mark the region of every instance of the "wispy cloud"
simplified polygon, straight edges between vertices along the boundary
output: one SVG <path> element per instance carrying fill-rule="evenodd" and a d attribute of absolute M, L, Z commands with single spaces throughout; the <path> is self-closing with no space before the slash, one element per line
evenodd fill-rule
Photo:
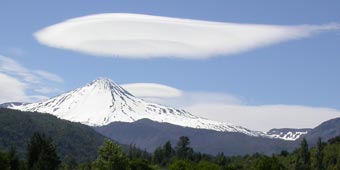
<path fill-rule="evenodd" d="M 63 91 L 57 88 L 53 88 L 47 87 L 42 86 L 44 87 L 37 87 L 33 90 L 36 92 L 43 94 L 59 93 L 60 93 Z"/>
<path fill-rule="evenodd" d="M 46 71 L 40 70 L 31 70 L 24 67 L 16 61 L 8 57 L 7 57 L 0 55 L 0 72 L 6 73 L 11 75 L 18 76 L 21 78 L 25 81 L 32 83 L 38 83 L 43 80 L 45 80 L 57 82 L 63 82 L 63 79 L 59 76 L 55 74 Z"/>
<path fill-rule="evenodd" d="M 35 74 L 47 80 L 60 83 L 63 82 L 63 79 L 59 76 L 55 74 L 45 71 L 41 70 L 36 70 L 32 72 L 36 73 Z"/>
<path fill-rule="evenodd" d="M 252 50 L 258 48 L 292 40 L 304 38 L 320 32 L 340 29 L 340 24 L 312 25 L 295 25 L 291 26 L 248 24 L 214 22 L 186 19 L 173 18 L 138 14 L 113 13 L 103 14 L 92 15 L 71 19 L 45 28 L 35 33 L 34 36 L 40 43 L 53 47 L 72 50 L 99 56 L 115 57 L 138 58 L 170 57 L 195 59 L 206 58 L 218 55 L 225 55 L 236 54 Z"/>
<path fill-rule="evenodd" d="M 5 91 L 1 91 L 0 96 L 0 102 L 10 102 L 17 101 L 28 102 L 35 101 L 43 99 L 47 99 L 45 95 L 53 93 L 61 92 L 61 90 L 47 86 L 46 83 L 51 82 L 55 82 L 59 83 L 64 81 L 60 76 L 46 71 L 40 70 L 35 70 L 29 69 L 23 66 L 19 63 L 11 58 L 0 55 L 0 72 L 1 76 L 0 82 L 1 86 L 0 88 L 5 89 Z M 31 95 L 27 94 L 27 91 L 34 91 L 38 93 L 37 95 Z M 8 97 L 12 95 L 12 98 Z"/>
<path fill-rule="evenodd" d="M 13 101 L 27 101 L 28 99 L 25 93 L 26 86 L 25 85 L 25 84 L 19 81 L 12 77 L 2 73 L 0 73 L 0 103 L 8 102 Z"/>
<path fill-rule="evenodd" d="M 340 117 L 340 110 L 329 108 L 316 107 L 293 105 L 249 105 L 244 102 L 243 99 L 237 96 L 223 93 L 199 92 L 188 92 L 168 86 L 166 86 L 168 88 L 157 88 L 153 91 L 152 87 L 164 86 L 165 85 L 154 85 L 147 87 L 149 92 L 157 91 L 157 93 L 151 93 L 143 92 L 143 86 L 134 89 L 131 93 L 148 101 L 155 102 L 170 106 L 180 107 L 196 115 L 218 121 L 221 121 L 243 126 L 253 130 L 267 131 L 272 128 L 281 128 L 285 127 L 298 128 L 303 128 L 314 127 L 323 122 L 332 118 Z M 168 89 L 175 89 L 180 92 L 179 95 L 174 96 Z M 136 86 L 143 83 L 138 83 L 134 85 Z M 164 95 L 169 92 L 169 96 Z M 130 86 L 124 85 L 125 88 Z M 128 92 L 131 89 L 127 88 Z"/>
<path fill-rule="evenodd" d="M 32 83 L 37 83 L 39 82 L 39 78 L 35 75 L 30 72 L 30 71 L 14 60 L 8 57 L 7 57 L 0 55 L 0 72 L 6 73 L 12 75 L 21 77 L 23 80 Z"/>
<path fill-rule="evenodd" d="M 122 87 L 136 96 L 140 97 L 151 98 L 155 97 L 158 98 L 166 98 L 177 97 L 181 96 L 182 91 L 178 89 L 168 86 L 159 84 L 151 83 L 133 83 L 131 84 L 125 84 L 121 85 Z"/>

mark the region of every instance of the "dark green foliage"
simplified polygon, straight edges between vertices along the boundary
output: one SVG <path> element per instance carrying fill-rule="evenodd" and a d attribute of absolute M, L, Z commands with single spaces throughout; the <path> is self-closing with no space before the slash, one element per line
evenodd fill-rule
<path fill-rule="evenodd" d="M 308 144 L 305 138 L 304 138 L 301 143 L 300 146 L 297 156 L 295 169 L 298 170 L 309 170 L 311 169 L 310 154 L 308 146 Z"/>
<path fill-rule="evenodd" d="M 173 149 L 171 144 L 170 141 L 168 141 L 164 144 L 163 148 L 164 154 L 164 160 L 165 158 L 166 162 L 170 162 L 171 158 L 175 155 L 175 150 Z"/>
<path fill-rule="evenodd" d="M 74 158 L 70 157 L 66 158 L 65 159 L 62 165 L 61 164 L 61 169 L 64 170 L 75 170 L 78 166 L 78 164 Z"/>
<path fill-rule="evenodd" d="M 129 164 L 128 159 L 123 150 L 118 144 L 116 144 L 109 140 L 107 140 L 101 148 L 100 148 L 98 157 L 95 161 L 93 167 L 94 165 L 94 170 L 128 170 L 129 168 Z"/>
<path fill-rule="evenodd" d="M 154 169 L 150 167 L 148 162 L 144 160 L 136 159 L 131 161 L 130 162 L 130 169 L 133 170 L 152 170 Z"/>
<path fill-rule="evenodd" d="M 165 166 L 169 164 L 171 160 L 175 155 L 175 150 L 173 149 L 171 144 L 170 141 L 167 141 L 162 147 L 158 147 L 154 152 L 154 155 L 153 159 L 154 163 L 158 164 L 162 166 Z"/>
<path fill-rule="evenodd" d="M 218 154 L 217 153 L 216 160 L 217 164 L 223 167 L 227 166 L 227 162 L 228 164 L 227 159 L 226 157 L 225 157 L 223 152 Z"/>
<path fill-rule="evenodd" d="M 87 161 L 83 163 L 78 165 L 78 166 L 77 170 L 92 170 L 93 169 L 92 166 L 92 162 L 88 161 Z"/>
<path fill-rule="evenodd" d="M 280 170 L 284 169 L 283 165 L 281 165 L 276 157 L 272 157 L 264 156 L 256 163 L 255 169 L 258 170 Z"/>
<path fill-rule="evenodd" d="M 317 148 L 315 158 L 316 156 L 316 170 L 324 170 L 323 160 L 324 156 L 323 150 L 324 146 L 324 145 L 321 140 L 321 138 L 318 138 Z"/>
<path fill-rule="evenodd" d="M 194 152 L 193 154 L 193 150 L 190 146 L 189 148 L 190 142 L 189 138 L 185 136 L 181 136 L 179 139 L 179 140 L 176 147 L 176 155 L 179 159 L 183 159 L 190 160 L 192 159 Z"/>
<path fill-rule="evenodd" d="M 0 149 L 0 170 L 10 170 L 10 162 L 8 158 L 8 156 L 4 151 L 3 153 Z"/>
<path fill-rule="evenodd" d="M 16 147 L 19 157 L 23 158 L 25 156 L 26 146 L 27 143 L 34 132 L 40 132 L 52 137 L 58 151 L 58 154 L 62 160 L 71 157 L 75 158 L 79 163 L 88 160 L 94 160 L 96 157 L 98 149 L 103 143 L 105 138 L 86 125 L 81 124 L 59 119 L 53 115 L 30 112 L 25 112 L 2 108 L 0 110 L 0 148 L 9 149 L 13 146 Z"/>
<path fill-rule="evenodd" d="M 322 143 L 319 138 L 318 146 L 310 149 L 308 147 L 307 141 L 303 140 L 300 147 L 291 153 L 286 152 L 275 155 L 269 156 L 257 153 L 251 155 L 226 157 L 222 152 L 215 156 L 200 153 L 192 150 L 192 156 L 190 159 L 186 158 L 180 158 L 175 154 L 170 142 L 167 142 L 158 149 L 153 155 L 154 159 L 157 158 L 157 152 L 161 153 L 159 159 L 159 163 L 149 161 L 150 154 L 145 154 L 143 150 L 138 149 L 135 145 L 131 145 L 127 151 L 127 156 L 120 146 L 108 140 L 99 150 L 99 155 L 94 162 L 89 161 L 79 164 L 71 157 L 65 158 L 59 170 L 113 170 L 117 169 L 122 170 L 154 170 L 158 169 L 179 170 L 288 170 L 297 169 L 301 170 L 306 169 L 318 170 L 320 166 L 326 170 L 336 170 L 340 169 L 340 143 L 336 142 L 330 143 Z M 0 170 L 10 170 L 13 168 L 19 168 L 19 170 L 47 170 L 55 168 L 52 163 L 45 163 L 48 161 L 39 161 L 40 158 L 49 158 L 53 157 L 53 153 L 38 156 L 38 160 L 36 160 L 37 156 L 29 156 L 25 164 L 23 160 L 18 160 L 15 149 L 13 148 L 6 152 L 0 151 Z M 46 145 L 43 141 L 46 143 L 52 143 L 52 141 L 43 135 L 39 134 L 34 134 L 28 148 L 32 150 L 27 152 L 35 155 Z M 176 149 L 181 148 L 189 148 L 190 140 L 182 137 L 180 138 Z M 19 162 L 19 166 L 14 166 L 12 162 Z M 37 165 L 31 165 L 32 160 L 35 160 Z M 50 151 L 55 149 L 47 149 Z M 164 164 L 165 161 L 169 163 Z"/>
<path fill-rule="evenodd" d="M 16 148 L 12 146 L 8 152 L 8 158 L 10 166 L 10 170 L 19 170 L 20 168 L 20 164 L 21 164 L 18 156 L 16 150 Z"/>
<path fill-rule="evenodd" d="M 164 158 L 163 155 L 163 151 L 161 147 L 160 147 L 156 148 L 156 149 L 153 154 L 153 161 L 156 165 L 157 164 L 164 166 L 163 159 Z"/>
<path fill-rule="evenodd" d="M 55 170 L 59 167 L 60 161 L 59 157 L 57 156 L 56 149 L 51 138 L 46 137 L 44 134 L 36 133 L 34 133 L 30 141 L 27 146 L 27 159 L 28 169 L 31 170 Z"/>
<path fill-rule="evenodd" d="M 140 159 L 145 160 L 149 162 L 151 162 L 152 158 L 151 154 L 144 150 L 142 150 L 136 147 L 136 145 L 131 145 L 133 144 L 129 145 L 127 152 L 127 155 L 130 160 L 136 159 Z"/>
<path fill-rule="evenodd" d="M 169 170 L 195 170 L 194 165 L 194 164 L 186 160 L 176 160 L 172 162 L 169 167 Z"/>
<path fill-rule="evenodd" d="M 280 154 L 280 156 L 281 156 L 285 157 L 289 155 L 289 152 L 286 150 L 282 150 Z"/>
<path fill-rule="evenodd" d="M 340 169 L 340 148 L 338 151 L 337 161 L 335 165 L 333 166 L 338 170 Z"/>
<path fill-rule="evenodd" d="M 20 160 L 16 153 L 16 151 L 14 147 L 11 147 L 9 151 L 5 152 L 5 151 L 0 150 L 0 170 L 25 170 L 27 169 L 24 161 Z"/>
<path fill-rule="evenodd" d="M 220 170 L 221 168 L 221 167 L 214 163 L 206 161 L 201 161 L 195 166 L 195 170 Z"/>
<path fill-rule="evenodd" d="M 339 136 L 332 138 L 328 140 L 328 143 L 332 144 L 339 143 L 340 143 L 340 136 Z"/>

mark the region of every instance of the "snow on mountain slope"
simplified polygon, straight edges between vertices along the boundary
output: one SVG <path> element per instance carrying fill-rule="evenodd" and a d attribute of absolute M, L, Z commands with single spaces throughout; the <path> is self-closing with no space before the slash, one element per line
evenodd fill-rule
<path fill-rule="evenodd" d="M 267 132 L 267 135 L 271 136 L 271 137 L 285 140 L 289 140 L 294 141 L 298 139 L 302 136 L 307 134 L 311 129 L 295 129 L 287 128 L 283 128 L 281 129 L 272 129 Z"/>
<path fill-rule="evenodd" d="M 14 105 L 8 107 L 10 108 L 25 111 L 34 111 L 53 114 L 59 118 L 81 123 L 92 126 L 101 126 L 106 125 L 112 122 L 133 122 L 145 118 L 159 122 L 165 122 L 180 126 L 229 132 L 238 132 L 253 136 L 271 137 L 262 132 L 249 130 L 240 126 L 236 126 L 226 123 L 217 122 L 196 116 L 184 110 L 167 107 L 145 101 L 134 96 L 107 78 L 100 78 L 82 87 L 42 102 L 16 106 Z"/>

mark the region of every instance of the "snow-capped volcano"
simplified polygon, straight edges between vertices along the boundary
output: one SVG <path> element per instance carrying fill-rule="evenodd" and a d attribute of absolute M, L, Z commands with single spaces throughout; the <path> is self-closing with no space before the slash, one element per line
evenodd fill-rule
<path fill-rule="evenodd" d="M 9 108 L 25 111 L 33 111 L 52 114 L 60 118 L 93 126 L 101 126 L 106 125 L 112 122 L 133 122 L 142 119 L 148 119 L 159 122 L 165 122 L 176 125 L 187 127 L 229 132 L 238 132 L 253 136 L 272 137 L 262 132 L 250 130 L 242 127 L 210 120 L 196 116 L 184 110 L 168 107 L 153 103 L 148 102 L 134 96 L 120 86 L 109 79 L 105 78 L 100 78 L 82 87 L 42 102 L 16 106 L 16 105 L 9 106 Z"/>

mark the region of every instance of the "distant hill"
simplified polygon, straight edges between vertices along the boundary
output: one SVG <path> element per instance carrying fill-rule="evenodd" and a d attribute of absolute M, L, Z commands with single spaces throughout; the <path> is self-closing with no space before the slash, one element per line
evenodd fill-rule
<path fill-rule="evenodd" d="M 223 152 L 227 155 L 243 155 L 257 152 L 266 154 L 277 153 L 283 150 L 291 151 L 297 147 L 298 147 L 302 139 L 306 138 L 310 146 L 315 146 L 318 138 L 321 137 L 323 141 L 326 141 L 337 136 L 340 136 L 340 118 L 336 118 L 324 122 L 318 126 L 312 129 L 272 129 L 269 133 L 271 135 L 275 134 L 285 136 L 285 135 L 300 136 L 297 140 L 291 141 L 261 137 L 253 137 L 241 133 L 229 132 L 220 132 L 211 130 L 190 128 L 178 126 L 167 123 L 161 123 L 145 119 L 130 123 L 120 122 L 114 122 L 108 125 L 95 128 L 98 132 L 121 143 L 128 144 L 132 143 L 141 148 L 145 148 L 149 151 L 153 151 L 158 146 L 165 143 L 169 139 L 174 145 L 179 136 L 187 136 L 190 138 L 192 147 L 198 151 L 206 153 L 215 154 L 219 152 Z"/>
<path fill-rule="evenodd" d="M 98 132 L 121 143 L 128 144 L 136 144 L 137 147 L 151 151 L 152 151 L 157 147 L 163 144 L 169 139 L 174 145 L 180 136 L 188 136 L 191 142 L 191 146 L 197 151 L 205 153 L 216 154 L 223 151 L 225 155 L 242 155 L 254 153 L 256 152 L 268 154 L 275 153 L 285 150 L 291 150 L 295 148 L 295 142 L 262 137 L 255 137 L 240 133 L 234 132 L 220 132 L 212 130 L 190 128 L 178 126 L 167 123 L 161 123 L 149 120 L 150 119 L 143 119 L 132 123 L 120 122 L 114 122 L 108 125 L 95 128 Z"/>
<path fill-rule="evenodd" d="M 305 137 L 307 140 L 311 145 L 315 145 L 319 136 L 324 141 L 326 141 L 331 138 L 338 136 L 340 136 L 340 118 L 336 118 L 324 122 L 318 126 L 311 130 L 309 132 Z"/>
<path fill-rule="evenodd" d="M 15 145 L 20 155 L 24 156 L 26 152 L 26 146 L 31 136 L 35 132 L 42 132 L 53 139 L 56 145 L 59 156 L 63 159 L 71 157 L 79 161 L 91 160 L 96 157 L 98 149 L 102 144 L 105 138 L 90 127 L 82 124 L 59 119 L 54 115 L 30 112 L 22 112 L 22 111 L 0 108 L 0 148 L 7 149 L 12 145 Z"/>

